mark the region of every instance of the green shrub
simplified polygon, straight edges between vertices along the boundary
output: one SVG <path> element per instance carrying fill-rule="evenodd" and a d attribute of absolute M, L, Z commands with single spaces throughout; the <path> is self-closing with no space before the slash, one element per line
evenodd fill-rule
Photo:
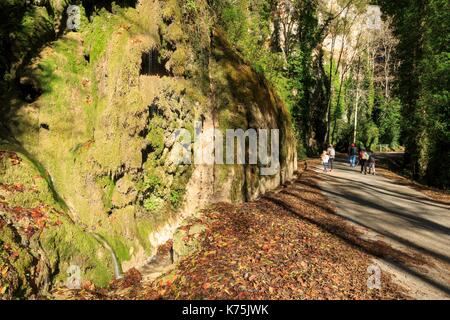
<path fill-rule="evenodd" d="M 154 195 L 151 195 L 150 197 L 144 200 L 144 208 L 150 212 L 155 213 L 162 209 L 164 205 L 164 200 Z"/>
<path fill-rule="evenodd" d="M 178 208 L 181 203 L 182 197 L 182 192 L 179 190 L 172 190 L 170 194 L 169 199 L 171 203 L 174 208 Z"/>

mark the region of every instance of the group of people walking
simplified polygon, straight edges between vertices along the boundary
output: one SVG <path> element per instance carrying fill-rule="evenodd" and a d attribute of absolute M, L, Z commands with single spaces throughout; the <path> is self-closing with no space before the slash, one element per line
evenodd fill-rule
<path fill-rule="evenodd" d="M 363 147 L 357 149 L 356 144 L 352 144 L 349 148 L 348 153 L 348 160 L 352 168 L 356 168 L 359 164 L 361 167 L 361 174 L 369 174 L 376 175 L 376 159 L 374 153 L 369 150 L 367 150 Z M 335 149 L 333 145 L 329 145 L 327 149 L 323 152 L 321 156 L 322 162 L 324 168 L 324 172 L 333 172 L 334 161 L 336 157 L 336 153 Z"/>
<path fill-rule="evenodd" d="M 367 150 L 363 147 L 358 149 L 355 144 L 352 144 L 349 149 L 348 153 L 349 157 L 350 166 L 354 168 L 359 164 L 361 167 L 361 174 L 369 174 L 376 175 L 376 159 L 374 153 L 369 150 Z"/>

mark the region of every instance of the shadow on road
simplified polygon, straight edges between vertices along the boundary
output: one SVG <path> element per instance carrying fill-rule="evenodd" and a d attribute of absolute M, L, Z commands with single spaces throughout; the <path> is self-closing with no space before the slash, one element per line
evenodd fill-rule
<path fill-rule="evenodd" d="M 307 171 L 304 176 L 280 194 L 268 194 L 263 199 L 269 201 L 299 218 L 315 225 L 321 229 L 336 236 L 361 251 L 394 265 L 403 271 L 421 280 L 444 293 L 450 296 L 450 289 L 446 283 L 432 278 L 421 271 L 422 266 L 427 265 L 433 268 L 433 264 L 422 254 L 434 257 L 448 266 L 450 260 L 449 256 L 426 248 L 403 237 L 386 230 L 380 230 L 358 220 L 338 214 L 326 199 L 320 202 L 308 200 L 308 193 L 318 193 L 322 192 L 314 179 L 314 173 Z M 401 211 L 401 208 L 392 208 L 391 203 L 381 201 L 383 195 L 396 196 L 413 203 L 431 205 L 427 199 L 423 198 L 418 200 L 406 194 L 400 194 L 393 188 L 385 191 L 360 183 L 342 177 L 328 176 L 330 180 L 336 183 L 355 184 L 351 187 L 356 189 L 367 188 L 370 192 L 379 194 L 378 202 L 364 200 L 350 193 L 332 192 L 336 197 L 344 197 L 350 201 L 363 206 L 369 206 L 375 209 L 380 210 L 401 219 L 417 228 L 424 229 L 444 235 L 450 235 L 450 228 L 425 218 Z M 374 232 L 414 250 L 416 252 L 407 253 L 396 249 L 384 241 L 377 241 L 362 239 L 360 232 L 348 224 L 345 219 L 357 225 Z M 313 215 L 300 211 L 291 203 L 290 198 L 298 199 L 316 209 L 317 214 Z M 326 212 L 325 216 L 319 212 Z M 348 169 L 341 170 L 354 171 Z"/>

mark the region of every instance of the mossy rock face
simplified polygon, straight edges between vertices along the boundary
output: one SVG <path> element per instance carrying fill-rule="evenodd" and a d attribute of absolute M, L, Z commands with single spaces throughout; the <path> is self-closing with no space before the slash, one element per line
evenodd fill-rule
<path fill-rule="evenodd" d="M 217 179 L 203 189 L 200 182 L 202 174 L 200 166 L 175 164 L 174 155 L 182 150 L 174 137 L 176 129 L 186 129 L 193 138 L 196 121 L 217 121 L 213 124 L 220 129 L 280 128 L 281 147 L 281 166 L 289 175 L 295 162 L 295 145 L 286 109 L 264 78 L 249 67 L 220 33 L 213 29 L 213 18 L 205 0 L 196 1 L 196 10 L 187 12 L 184 1 L 167 0 L 163 1 L 140 1 L 136 8 L 113 6 L 111 12 L 101 9 L 89 19 L 83 17 L 80 32 L 66 32 L 50 45 L 43 48 L 27 67 L 24 79 L 43 92 L 31 104 L 18 97 L 10 99 L 4 122 L 21 147 L 15 146 L 17 152 L 25 150 L 31 160 L 21 168 L 4 164 L 3 183 L 9 188 L 15 184 L 24 185 L 31 192 L 11 192 L 0 189 L 0 200 L 7 203 L 6 212 L 0 218 L 6 218 L 8 234 L 20 229 L 11 212 L 16 205 L 31 212 L 38 207 L 49 220 L 45 228 L 29 239 L 27 246 L 14 239 L 16 245 L 24 250 L 23 259 L 16 263 L 12 289 L 4 289 L 11 295 L 30 296 L 36 287 L 47 288 L 59 282 L 64 283 L 69 266 L 79 265 L 83 279 L 104 287 L 113 276 L 113 264 L 110 252 L 98 241 L 94 233 L 104 239 L 113 250 L 123 269 L 140 263 L 155 251 L 154 235 L 184 213 L 196 213 L 200 205 L 188 196 L 188 185 L 200 195 L 205 190 L 216 190 L 211 200 L 242 202 L 252 198 L 280 182 L 281 178 L 260 177 L 258 167 L 235 165 L 214 167 L 209 176 Z M 195 235 L 202 231 L 199 225 L 191 234 L 178 231 L 175 235 L 174 248 L 182 257 L 198 245 Z M 38 263 L 44 264 L 38 270 L 47 270 L 41 275 L 27 276 L 23 269 L 37 269 Z M 154 58 L 150 64 L 142 59 L 150 56 Z M 194 242 L 185 243 L 186 236 Z M 11 236 L 5 237 L 5 241 L 11 242 Z M 20 239 L 28 239 L 24 233 Z"/>
<path fill-rule="evenodd" d="M 100 286 L 108 284 L 113 275 L 109 253 L 103 247 L 92 235 L 81 227 L 76 225 L 66 214 L 61 211 L 60 206 L 52 195 L 51 188 L 46 179 L 25 155 L 10 151 L 18 146 L 10 145 L 1 145 L 0 150 L 0 247 L 0 297 L 10 298 L 14 297 L 21 298 L 46 294 L 51 287 L 60 283 L 64 284 L 68 276 L 65 271 L 71 266 L 78 266 L 80 270 L 81 281 L 90 281 Z"/>
<path fill-rule="evenodd" d="M 54 266 L 55 270 L 59 270 L 58 274 L 54 280 L 56 284 L 65 285 L 68 277 L 67 271 L 72 265 L 80 269 L 82 282 L 89 281 L 101 287 L 107 286 L 114 277 L 113 266 L 110 253 L 103 246 L 94 236 L 77 226 L 68 222 L 43 234 L 41 242 L 44 250 L 48 252 L 47 256 L 51 266 Z"/>
<path fill-rule="evenodd" d="M 254 199 L 266 190 L 273 189 L 283 182 L 291 178 L 296 168 L 296 142 L 287 108 L 276 94 L 264 76 L 252 69 L 250 65 L 236 52 L 232 48 L 226 39 L 225 35 L 219 31 L 215 31 L 212 40 L 210 66 L 211 81 L 216 93 L 215 97 L 218 125 L 223 132 L 228 129 L 278 129 L 280 140 L 280 172 L 272 176 L 261 176 L 260 171 L 260 166 L 254 165 L 236 166 L 219 166 L 215 168 L 218 178 L 215 189 L 220 198 L 230 199 L 235 202 Z"/>

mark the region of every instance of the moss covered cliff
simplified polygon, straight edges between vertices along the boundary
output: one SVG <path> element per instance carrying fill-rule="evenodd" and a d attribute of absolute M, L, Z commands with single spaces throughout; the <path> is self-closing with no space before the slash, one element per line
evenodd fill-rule
<path fill-rule="evenodd" d="M 1 106 L 0 203 L 0 295 L 27 296 L 41 292 L 67 278 L 67 269 L 72 265 L 80 266 L 82 279 L 104 287 L 114 276 L 113 259 L 106 246 L 110 246 L 123 270 L 144 264 L 171 235 L 182 219 L 214 201 L 243 201 L 252 199 L 292 177 L 296 167 L 295 143 L 287 110 L 261 73 L 255 72 L 231 46 L 223 33 L 215 29 L 214 16 L 205 1 L 188 2 L 173 0 L 148 0 L 135 3 L 109 4 L 93 6 L 89 1 L 80 1 L 82 16 L 80 28 L 75 32 L 59 30 L 64 23 L 63 14 L 55 14 L 55 2 L 42 6 L 35 5 L 32 9 L 42 11 L 55 38 L 40 48 L 26 64 L 14 69 L 15 84 L 2 91 L 5 103 Z M 218 129 L 279 128 L 281 145 L 281 169 L 278 175 L 262 177 L 257 165 L 237 165 L 194 166 L 173 164 L 171 155 L 177 151 L 172 133 L 181 127 L 193 133 L 197 120 Z M 56 2 L 62 13 L 66 3 Z"/>

